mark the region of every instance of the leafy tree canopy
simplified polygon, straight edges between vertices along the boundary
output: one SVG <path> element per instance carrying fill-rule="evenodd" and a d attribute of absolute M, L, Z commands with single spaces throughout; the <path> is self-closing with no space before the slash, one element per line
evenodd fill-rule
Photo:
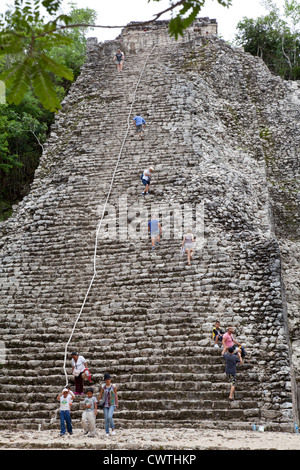
<path fill-rule="evenodd" d="M 282 14 L 278 7 L 270 0 L 265 0 L 264 4 L 268 10 L 268 14 L 255 19 L 245 18 L 237 24 L 238 32 L 236 36 L 236 43 L 244 46 L 245 51 L 261 57 L 272 71 L 283 78 L 288 79 L 300 79 L 300 4 L 295 0 L 285 0 Z"/>
<path fill-rule="evenodd" d="M 54 117 L 54 111 L 51 112 L 43 106 L 31 82 L 21 98 L 7 100 L 0 101 L 0 221 L 10 216 L 12 212 L 12 205 L 21 199 L 27 194 L 37 166 Z M 35 54 L 38 61 L 43 53 L 49 60 L 60 66 L 68 68 L 73 77 L 77 77 L 85 60 L 86 28 L 73 28 L 62 32 L 64 36 L 63 41 L 45 41 L 40 44 L 36 44 L 37 48 Z M 0 54 L 0 73 L 4 76 L 26 60 L 28 49 L 21 47 L 16 54 L 10 53 Z M 63 74 L 55 75 L 52 71 L 47 69 L 48 79 L 60 103 L 65 96 L 71 83 Z M 92 24 L 96 17 L 96 12 L 87 8 L 79 10 L 74 3 L 70 3 L 68 15 L 74 24 L 84 22 Z M 11 22 L 11 12 L 7 12 L 6 18 Z M 8 96 L 12 93 L 12 89 L 8 89 Z"/>
<path fill-rule="evenodd" d="M 14 11 L 9 10 L 0 16 L 0 57 L 10 57 L 10 65 L 0 74 L 0 80 L 4 81 L 8 91 L 6 99 L 9 104 L 19 104 L 28 90 L 32 87 L 34 93 L 46 109 L 53 111 L 60 109 L 60 100 L 52 77 L 72 81 L 75 76 L 69 62 L 65 64 L 63 60 L 57 60 L 57 49 L 65 47 L 65 56 L 71 60 L 75 52 L 70 53 L 76 37 L 81 34 L 78 29 L 70 36 L 60 25 L 66 26 L 78 18 L 73 7 L 70 15 L 62 14 L 47 21 L 41 10 L 41 6 L 45 7 L 47 14 L 54 14 L 60 5 L 60 0 L 34 0 L 30 1 L 14 0 Z M 83 22 L 88 20 L 90 25 L 96 20 L 92 10 L 87 11 L 80 18 Z"/>

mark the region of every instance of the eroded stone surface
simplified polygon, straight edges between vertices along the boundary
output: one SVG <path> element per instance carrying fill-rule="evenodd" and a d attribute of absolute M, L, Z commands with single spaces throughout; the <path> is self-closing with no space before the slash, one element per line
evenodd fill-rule
<path fill-rule="evenodd" d="M 29 195 L 19 204 L 11 218 L 1 225 L 1 288 L 2 294 L 1 334 L 7 353 L 1 376 L 1 425 L 31 426 L 40 423 L 49 428 L 57 406 L 55 397 L 64 384 L 63 363 L 65 346 L 79 312 L 93 272 L 95 233 L 127 126 L 128 115 L 139 73 L 148 58 L 135 99 L 131 119 L 139 112 L 147 121 L 145 140 L 139 141 L 132 126 L 126 140 L 114 182 L 105 222 L 110 231 L 101 234 L 97 252 L 97 275 L 68 350 L 77 349 L 87 358 L 97 392 L 103 372 L 109 370 L 119 386 L 121 405 L 115 419 L 126 426 L 138 419 L 147 423 L 206 422 L 232 419 L 236 423 L 267 422 L 271 429 L 292 429 L 297 400 L 292 401 L 294 378 L 300 376 L 300 345 L 296 333 L 299 316 L 299 127 L 299 92 L 298 87 L 271 75 L 262 61 L 228 45 L 213 35 L 199 36 L 196 26 L 180 44 L 169 40 L 166 27 L 145 31 L 131 27 L 116 40 L 101 44 L 89 40 L 89 53 L 81 74 L 66 98 L 54 125 Z M 211 331 L 217 317 L 223 326 L 236 325 L 238 338 L 247 348 L 246 362 L 238 371 L 238 400 L 228 406 L 228 386 L 220 353 L 212 348 Z M 204 239 L 200 232 L 192 267 L 180 256 L 181 240 L 171 235 L 183 208 L 204 210 Z M 151 213 L 162 214 L 163 237 L 159 248 L 152 253 L 147 233 L 147 223 Z M 141 197 L 140 173 L 150 163 L 155 169 L 151 194 L 145 199 Z M 124 71 L 118 74 L 111 58 L 119 45 L 126 54 Z M 78 399 L 74 404 L 74 419 L 81 419 Z M 136 231 L 138 210 L 141 218 L 141 232 Z"/>

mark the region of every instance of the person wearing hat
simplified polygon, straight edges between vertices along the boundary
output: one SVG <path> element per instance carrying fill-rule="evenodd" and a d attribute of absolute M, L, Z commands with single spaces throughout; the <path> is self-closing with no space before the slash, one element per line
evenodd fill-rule
<path fill-rule="evenodd" d="M 73 397 L 69 389 L 68 388 L 64 388 L 62 392 L 57 398 L 58 401 L 60 401 L 60 429 L 61 427 L 60 436 L 64 436 L 66 433 L 65 422 L 67 426 L 67 430 L 70 435 L 72 434 L 72 427 L 70 411 Z"/>
<path fill-rule="evenodd" d="M 111 435 L 115 435 L 115 430 L 113 418 L 113 415 L 115 408 L 118 408 L 118 398 L 117 389 L 116 385 L 111 383 L 112 382 L 112 378 L 109 373 L 105 373 L 104 378 L 105 384 L 102 384 L 100 392 L 98 399 L 98 403 L 101 399 L 104 394 L 104 405 L 103 409 L 105 421 L 105 429 L 106 437 L 109 437 L 109 429 L 111 426 Z"/>
<path fill-rule="evenodd" d="M 149 167 L 149 168 L 144 170 L 142 176 L 141 174 L 141 179 L 143 184 L 145 187 L 144 191 L 142 193 L 143 196 L 148 195 L 149 187 L 151 183 L 151 179 L 153 171 L 154 171 L 153 167 Z"/>
<path fill-rule="evenodd" d="M 83 371 L 88 368 L 87 367 L 87 363 L 84 357 L 80 355 L 76 352 L 72 352 L 72 359 L 71 363 L 72 367 L 72 374 L 74 375 L 75 383 L 75 395 L 83 395 L 83 388 L 84 384 L 82 376 Z"/>

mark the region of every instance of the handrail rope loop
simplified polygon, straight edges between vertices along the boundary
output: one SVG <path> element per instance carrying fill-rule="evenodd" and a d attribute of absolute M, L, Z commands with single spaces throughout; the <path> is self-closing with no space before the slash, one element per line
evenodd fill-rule
<path fill-rule="evenodd" d="M 78 322 L 83 310 L 90 291 L 97 273 L 96 268 L 96 262 L 98 239 L 99 235 L 107 204 L 110 197 L 115 176 L 120 160 L 130 128 L 130 118 L 135 100 L 136 95 L 138 87 L 149 57 L 152 53 L 156 46 L 155 44 L 149 53 L 146 58 L 141 71 L 134 91 L 132 100 L 129 112 L 127 119 L 127 127 L 115 167 L 112 177 L 110 185 L 104 205 L 102 213 L 96 232 L 94 253 L 93 270 L 93 275 L 92 277 L 78 315 L 75 322 L 68 340 L 65 347 L 64 362 L 63 366 L 66 380 L 66 386 L 68 383 L 68 375 L 66 369 L 67 350 L 72 338 Z"/>

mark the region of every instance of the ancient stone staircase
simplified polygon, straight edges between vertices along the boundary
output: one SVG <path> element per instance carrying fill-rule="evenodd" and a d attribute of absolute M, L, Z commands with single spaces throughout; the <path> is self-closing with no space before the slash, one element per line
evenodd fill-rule
<path fill-rule="evenodd" d="M 290 430 L 293 422 L 289 353 L 284 321 L 279 252 L 269 216 L 269 205 L 263 156 L 251 149 L 260 147 L 251 120 L 248 131 L 255 143 L 252 148 L 236 150 L 244 138 L 231 130 L 236 118 L 226 99 L 195 73 L 191 49 L 203 57 L 204 46 L 222 49 L 217 39 L 205 42 L 200 38 L 192 43 L 158 45 L 148 57 L 152 44 L 127 55 L 124 72 L 117 73 L 110 53 L 118 47 L 120 39 L 100 45 L 92 45 L 81 75 L 73 86 L 54 125 L 29 195 L 21 202 L 13 217 L 3 225 L 1 283 L 4 296 L 1 333 L 8 354 L 0 376 L 1 426 L 58 427 L 56 397 L 65 383 L 63 368 L 64 350 L 93 274 L 95 233 L 125 132 L 136 82 L 144 62 L 148 58 L 135 98 L 132 119 L 137 112 L 145 117 L 147 124 L 145 140 L 139 140 L 132 125 L 116 173 L 105 222 L 111 230 L 101 232 L 96 255 L 97 274 L 70 344 L 67 366 L 70 374 L 70 352 L 75 349 L 87 359 L 97 394 L 104 372 L 109 371 L 118 385 L 121 408 L 115 414 L 117 426 L 205 426 L 249 428 L 253 422 L 264 424 L 269 429 Z M 164 235 L 169 224 L 174 227 L 173 205 L 194 207 L 205 201 L 205 243 L 197 250 L 191 267 L 180 255 L 181 240 Z M 227 399 L 229 386 L 220 352 L 212 347 L 211 332 L 216 317 L 225 327 L 235 323 L 238 336 L 247 349 L 246 362 L 238 371 L 237 400 L 230 404 Z M 152 251 L 149 239 L 134 232 L 132 238 L 124 237 L 124 221 L 130 229 L 137 213 L 142 214 L 140 230 L 144 230 L 150 214 L 164 215 L 164 208 L 170 208 L 170 217 L 163 225 L 163 237 L 158 250 Z M 144 199 L 141 195 L 140 172 L 150 164 L 155 168 L 151 194 Z M 75 424 L 80 420 L 80 399 L 76 398 L 71 416 Z M 126 30 L 122 45 L 126 50 Z"/>

